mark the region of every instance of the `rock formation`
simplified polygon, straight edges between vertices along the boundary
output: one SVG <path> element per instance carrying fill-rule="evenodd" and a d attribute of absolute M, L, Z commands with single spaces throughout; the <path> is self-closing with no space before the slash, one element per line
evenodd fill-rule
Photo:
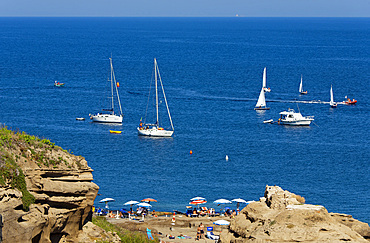
<path fill-rule="evenodd" d="M 3 127 L 0 131 L 1 138 L 0 143 L 0 213 L 3 218 L 3 225 L 2 232 L 3 242 L 76 242 L 78 235 L 83 226 L 84 222 L 89 215 L 99 188 L 93 181 L 92 170 L 87 164 L 86 160 L 80 156 L 75 156 L 45 139 L 41 139 L 22 133 L 14 133 Z"/>
<path fill-rule="evenodd" d="M 221 242 L 310 242 L 342 242 L 346 241 L 357 242 L 369 242 L 370 230 L 369 225 L 353 219 L 350 215 L 336 214 L 329 214 L 323 206 L 304 204 L 304 198 L 284 190 L 277 186 L 266 186 L 264 197 L 260 198 L 260 201 L 251 203 L 241 211 L 241 213 L 232 220 L 230 226 L 227 231 L 222 231 L 220 239 Z"/>

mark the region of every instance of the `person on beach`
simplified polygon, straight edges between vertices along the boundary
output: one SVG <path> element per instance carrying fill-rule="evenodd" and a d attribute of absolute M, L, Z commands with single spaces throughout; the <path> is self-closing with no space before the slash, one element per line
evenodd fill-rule
<path fill-rule="evenodd" d="M 197 236 L 196 240 L 200 240 L 201 234 L 201 229 L 200 224 L 197 229 Z"/>
<path fill-rule="evenodd" d="M 204 226 L 201 222 L 200 224 L 200 239 L 205 238 L 204 233 Z"/>

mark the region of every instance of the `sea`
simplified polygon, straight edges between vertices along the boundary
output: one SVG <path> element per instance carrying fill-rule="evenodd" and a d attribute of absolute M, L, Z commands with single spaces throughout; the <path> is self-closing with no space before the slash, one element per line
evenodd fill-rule
<path fill-rule="evenodd" d="M 122 204 L 128 201 L 154 197 L 151 210 L 172 212 L 174 210 L 185 211 L 191 198 L 198 196 L 208 199 L 205 206 L 221 210 L 223 206 L 212 203 L 219 198 L 257 200 L 264 195 L 265 185 L 276 185 L 306 198 L 306 203 L 325 206 L 329 212 L 345 213 L 365 222 L 370 223 L 370 138 L 369 94 L 370 66 L 370 18 L 120 18 L 116 17 L 96 18 L 0 18 L 0 123 L 14 130 L 19 130 L 48 139 L 74 154 L 83 156 L 93 170 L 94 182 L 101 187 L 95 201 L 95 207 L 106 207 L 100 200 L 113 197 L 114 202 L 108 202 L 109 208 L 115 210 L 127 207 Z M 175 130 L 172 138 L 138 137 L 136 129 L 141 119 L 152 122 L 145 114 L 154 108 L 148 97 L 152 78 L 154 57 L 157 61 Z M 88 115 L 99 112 L 108 105 L 110 69 L 109 58 L 112 59 L 124 116 L 122 125 L 93 124 Z M 266 120 L 280 118 L 279 113 L 290 108 L 316 118 L 309 127 L 293 127 L 262 123 Z M 267 85 L 272 91 L 266 94 L 267 106 L 272 109 L 257 113 L 254 108 L 261 89 L 263 69 L 267 67 Z M 335 110 L 329 106 L 331 84 L 333 88 L 335 101 L 341 102 L 347 97 L 358 101 L 356 105 L 339 105 Z M 298 91 L 301 75 L 307 95 L 300 95 Z M 161 113 L 160 121 L 166 129 L 168 125 L 166 114 Z M 54 81 L 65 83 L 65 87 L 54 87 Z M 120 130 L 122 134 L 111 134 L 109 130 Z M 86 121 L 77 121 L 76 117 L 84 117 Z M 158 102 L 163 105 L 165 101 L 161 97 Z M 226 206 L 235 208 L 235 203 Z"/>

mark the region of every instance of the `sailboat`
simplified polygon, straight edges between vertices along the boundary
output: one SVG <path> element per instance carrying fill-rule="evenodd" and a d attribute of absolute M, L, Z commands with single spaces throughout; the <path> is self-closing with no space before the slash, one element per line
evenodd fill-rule
<path fill-rule="evenodd" d="M 303 79 L 301 74 L 301 80 L 299 88 L 299 91 L 301 95 L 304 95 L 308 93 L 307 91 L 303 91 Z"/>
<path fill-rule="evenodd" d="M 271 90 L 271 89 L 266 87 L 266 67 L 264 68 L 263 77 L 263 82 L 262 89 L 266 92 L 270 92 Z"/>
<path fill-rule="evenodd" d="M 330 105 L 332 108 L 336 108 L 337 107 L 337 103 L 335 101 L 334 103 L 333 90 L 331 85 L 330 94 Z"/>
<path fill-rule="evenodd" d="M 103 109 L 103 113 L 98 113 L 94 115 L 90 115 L 90 119 L 94 122 L 107 123 L 122 123 L 123 117 L 123 116 L 120 99 L 118 90 L 119 84 L 116 80 L 115 76 L 112 62 L 112 58 L 109 58 L 110 62 L 111 72 L 110 79 L 111 87 L 110 86 L 111 92 L 111 97 L 109 97 L 111 106 L 109 109 Z M 118 102 L 119 112 L 117 115 L 114 110 L 115 108 L 114 100 L 115 96 L 114 97 L 114 92 L 116 93 L 116 97 Z"/>
<path fill-rule="evenodd" d="M 137 129 L 138 131 L 138 135 L 142 136 L 163 137 L 170 137 L 172 136 L 174 132 L 174 128 L 168 105 L 161 78 L 156 58 L 154 58 L 154 72 L 155 80 L 154 78 L 155 86 L 155 99 L 156 115 L 156 119 L 155 123 L 145 123 L 146 119 L 146 117 L 143 124 L 140 120 L 140 124 Z M 162 90 L 163 96 L 165 103 L 169 120 L 170 121 L 171 129 L 165 129 L 160 126 L 159 117 L 159 112 L 158 91 L 158 79 Z M 149 95 L 150 97 L 150 92 Z M 148 101 L 149 103 L 149 98 Z"/>
<path fill-rule="evenodd" d="M 267 107 L 266 108 L 265 93 L 265 92 L 263 88 L 262 88 L 257 102 L 255 107 L 254 110 L 268 110 L 271 108 Z"/>

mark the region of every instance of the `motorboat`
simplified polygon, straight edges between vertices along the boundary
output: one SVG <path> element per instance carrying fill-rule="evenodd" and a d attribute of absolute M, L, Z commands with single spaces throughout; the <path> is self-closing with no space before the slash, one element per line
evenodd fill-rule
<path fill-rule="evenodd" d="M 64 83 L 62 83 L 55 81 L 54 84 L 55 87 L 62 87 L 66 84 Z"/>
<path fill-rule="evenodd" d="M 349 105 L 356 104 L 357 102 L 357 100 L 353 99 L 352 100 L 349 98 L 346 99 L 348 100 L 343 101 L 343 103 Z"/>
<path fill-rule="evenodd" d="M 288 109 L 288 111 L 284 111 L 279 113 L 281 117 L 278 120 L 278 124 L 283 125 L 302 126 L 309 126 L 314 119 L 314 116 L 301 116 L 303 115 L 299 112 L 296 112 L 292 109 Z"/>

